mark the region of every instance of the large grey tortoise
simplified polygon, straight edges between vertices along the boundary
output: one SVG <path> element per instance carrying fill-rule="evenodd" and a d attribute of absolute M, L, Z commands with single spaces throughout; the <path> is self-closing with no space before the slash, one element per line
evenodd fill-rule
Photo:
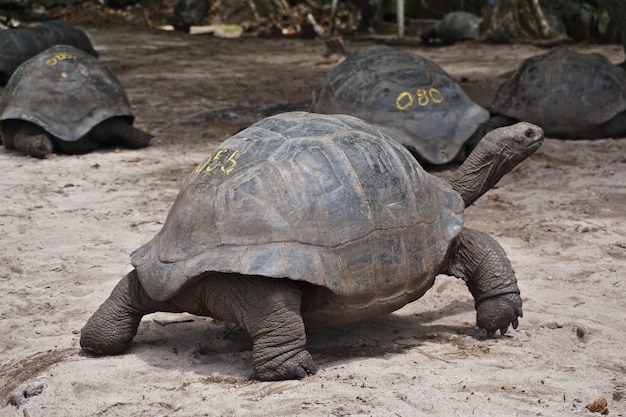
<path fill-rule="evenodd" d="M 319 94 L 312 107 L 313 112 L 328 114 L 346 114 L 358 117 L 370 123 L 406 146 L 421 160 L 431 164 L 444 164 L 453 160 L 458 154 L 465 155 L 463 147 L 467 140 L 471 137 L 478 125 L 489 118 L 489 112 L 470 100 L 455 80 L 434 62 L 403 50 L 386 46 L 373 46 L 360 49 L 352 54 L 328 75 Z"/>
<path fill-rule="evenodd" d="M 361 120 L 347 115 L 324 115 L 293 111 L 263 119 L 225 141 L 188 176 L 159 234 L 130 255 L 134 269 L 125 276 L 82 329 L 80 343 L 84 350 L 100 354 L 118 354 L 129 348 L 143 315 L 159 311 L 186 312 L 236 323 L 250 334 L 253 340 L 252 358 L 256 377 L 262 380 L 302 378 L 318 369 L 307 350 L 304 322 L 349 323 L 388 314 L 421 297 L 433 285 L 436 275 L 441 273 L 463 278 L 474 297 L 478 324 L 492 337 L 498 329 L 504 334 L 511 323 L 515 329 L 522 314 L 522 302 L 514 273 L 502 247 L 487 234 L 463 227 L 463 211 L 518 163 L 540 147 L 543 137 L 541 129 L 525 122 L 487 134 L 448 182 L 427 173 L 404 147 Z"/>
<path fill-rule="evenodd" d="M 6 85 L 14 71 L 25 61 L 52 46 L 50 42 L 33 32 L 25 29 L 8 29 L 4 30 L 0 30 L 0 85 Z"/>
<path fill-rule="evenodd" d="M 547 53 L 531 57 L 523 61 L 520 66 L 498 89 L 494 100 L 490 107 L 491 118 L 477 129 L 475 137 L 480 137 L 492 129 L 522 121 L 526 121 L 541 126 L 548 137 L 567 139 L 589 139 L 607 137 L 622 137 L 626 135 L 626 71 L 599 54 L 582 54 L 559 46 Z"/>
<path fill-rule="evenodd" d="M 0 129 L 5 148 L 16 149 L 28 155 L 42 159 L 55 150 L 67 154 L 88 153 L 103 144 L 122 143 L 130 148 L 146 147 L 153 136 L 132 126 L 134 119 L 128 99 L 122 86 L 109 68 L 93 56 L 68 45 L 56 45 L 23 63 L 15 72 L 8 83 L 0 102 Z"/>
<path fill-rule="evenodd" d="M 473 40 L 479 38 L 479 27 L 480 17 L 472 13 L 464 11 L 455 11 L 447 14 L 428 31 L 420 36 L 423 42 L 426 43 L 436 39 L 441 39 L 444 43 L 451 44 L 463 40 Z"/>
<path fill-rule="evenodd" d="M 62 21 L 56 20 L 45 22 L 37 26 L 34 30 L 37 34 L 46 39 L 53 45 L 69 45 L 81 50 L 97 58 L 98 54 L 95 50 L 88 36 L 80 29 Z"/>

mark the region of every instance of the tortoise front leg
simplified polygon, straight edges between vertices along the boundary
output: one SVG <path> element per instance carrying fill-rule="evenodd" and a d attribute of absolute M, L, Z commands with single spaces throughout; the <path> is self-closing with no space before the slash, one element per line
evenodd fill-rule
<path fill-rule="evenodd" d="M 504 250 L 497 241 L 487 234 L 479 231 L 464 228 L 450 248 L 447 268 L 442 273 L 462 278 L 466 283 L 475 300 L 477 327 L 486 329 L 489 336 L 493 336 L 498 328 L 504 335 L 510 324 L 516 329 L 518 325 L 518 317 L 522 317 L 522 302 L 515 275 Z"/>
<path fill-rule="evenodd" d="M 16 149 L 26 155 L 41 159 L 45 158 L 53 152 L 54 147 L 51 139 L 45 130 L 35 124 L 25 123 L 15 124 L 17 128 L 14 132 L 7 132 L 3 127 L 3 135 L 9 139 L 5 140 L 5 146 L 9 149 Z"/>

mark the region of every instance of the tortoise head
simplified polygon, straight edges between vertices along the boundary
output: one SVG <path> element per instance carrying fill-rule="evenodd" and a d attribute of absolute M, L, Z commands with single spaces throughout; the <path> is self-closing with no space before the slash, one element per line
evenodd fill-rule
<path fill-rule="evenodd" d="M 454 174 L 450 180 L 452 186 L 462 197 L 467 208 L 476 200 L 499 181 L 502 177 L 539 148 L 543 142 L 544 134 L 540 127 L 526 122 L 520 122 L 513 125 L 499 128 L 487 133 L 481 140 L 469 156 Z"/>

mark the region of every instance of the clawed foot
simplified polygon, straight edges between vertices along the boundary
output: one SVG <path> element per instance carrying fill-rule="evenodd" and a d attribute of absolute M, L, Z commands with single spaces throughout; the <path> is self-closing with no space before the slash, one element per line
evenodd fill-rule
<path fill-rule="evenodd" d="M 510 324 L 515 329 L 519 326 L 518 318 L 523 317 L 522 303 L 520 295 L 515 293 L 511 293 L 494 297 L 486 300 L 477 306 L 477 324 L 474 328 L 478 331 L 485 329 L 489 338 L 494 337 L 498 329 L 502 335 L 506 335 Z"/>
<path fill-rule="evenodd" d="M 304 350 L 288 360 L 276 368 L 270 369 L 270 365 L 264 366 L 260 366 L 255 369 L 255 375 L 260 380 L 275 380 L 298 379 L 303 379 L 309 375 L 313 375 L 317 372 L 318 368 L 308 351 Z"/>

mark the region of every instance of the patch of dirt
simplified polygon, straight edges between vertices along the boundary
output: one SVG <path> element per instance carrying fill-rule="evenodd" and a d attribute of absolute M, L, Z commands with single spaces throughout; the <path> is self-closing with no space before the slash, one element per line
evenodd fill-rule
<path fill-rule="evenodd" d="M 0 395 L 4 402 L 22 383 L 43 383 L 43 390 L 22 405 L 31 416 L 128 416 L 427 415 L 432 416 L 507 415 L 569 416 L 588 413 L 584 406 L 604 396 L 611 416 L 625 416 L 626 283 L 623 278 L 626 255 L 626 138 L 572 141 L 546 139 L 544 146 L 465 212 L 467 226 L 491 233 L 505 248 L 516 271 L 525 305 L 519 328 L 490 340 L 473 332 L 474 314 L 472 298 L 462 281 L 442 276 L 424 298 L 388 316 L 351 326 L 309 328 L 309 345 L 322 370 L 302 381 L 260 382 L 251 379 L 250 341 L 242 331 L 208 319 L 162 313 L 146 316 L 128 353 L 104 358 L 79 352 L 79 330 L 130 267 L 128 254 L 151 238 L 160 228 L 185 176 L 223 140 L 268 113 L 283 109 L 305 108 L 317 86 L 341 58 L 325 58 L 323 41 L 245 38 L 227 39 L 127 27 L 107 28 L 87 26 L 87 31 L 103 61 L 113 69 L 126 89 L 136 115 L 136 124 L 155 134 L 152 145 L 142 150 L 106 149 L 82 156 L 56 155 L 41 161 L 1 149 L 0 280 L 3 301 L 0 305 Z M 455 77 L 478 104 L 488 105 L 505 72 L 514 70 L 524 58 L 546 51 L 533 45 L 489 45 L 462 43 L 439 48 L 404 45 L 405 49 L 434 60 Z M 570 45 L 580 52 L 600 52 L 616 63 L 625 60 L 620 45 Z M 0 409 L 0 416 L 21 416 L 24 410 L 8 405 Z M 345 41 L 346 49 L 355 50 L 372 42 Z M 456 166 L 438 168 L 435 175 L 448 176 Z"/>
<path fill-rule="evenodd" d="M 15 362 L 8 362 L 0 365 L 0 372 L 3 376 L 3 385 L 0 391 L 0 398 L 4 399 L 8 399 L 20 385 L 32 379 L 45 371 L 52 366 L 62 361 L 71 354 L 75 355 L 78 353 L 76 349 L 68 348 L 60 349 L 48 350 L 44 352 L 38 352 L 28 357 Z"/>

